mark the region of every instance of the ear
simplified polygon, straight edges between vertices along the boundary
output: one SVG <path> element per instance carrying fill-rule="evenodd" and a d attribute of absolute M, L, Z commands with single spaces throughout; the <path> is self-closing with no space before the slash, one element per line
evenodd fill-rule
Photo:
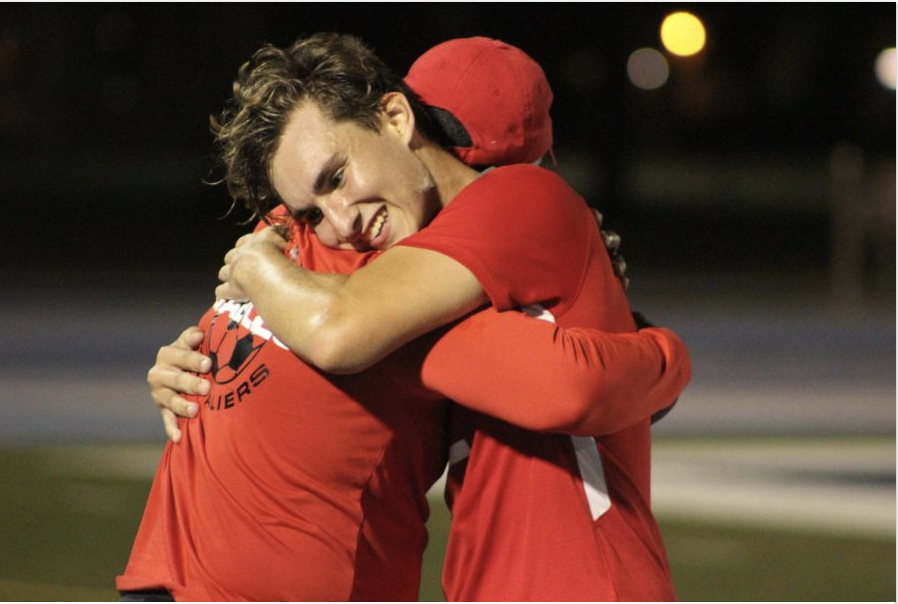
<path fill-rule="evenodd" d="M 410 145 L 415 137 L 415 117 L 407 98 L 404 94 L 397 92 L 388 92 L 381 97 L 381 115 L 383 129 L 396 136 L 406 145 Z"/>

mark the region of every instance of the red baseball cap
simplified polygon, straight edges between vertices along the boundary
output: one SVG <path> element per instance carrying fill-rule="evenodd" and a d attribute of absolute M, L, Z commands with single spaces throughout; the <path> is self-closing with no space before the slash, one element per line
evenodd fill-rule
<path fill-rule="evenodd" d="M 463 125 L 470 137 L 471 146 L 455 146 L 452 151 L 460 160 L 471 165 L 499 165 L 534 162 L 552 150 L 552 124 L 549 111 L 554 96 L 542 68 L 522 50 L 501 41 L 484 37 L 452 39 L 433 47 L 416 60 L 405 78 L 406 84 L 428 105 L 449 112 Z"/>

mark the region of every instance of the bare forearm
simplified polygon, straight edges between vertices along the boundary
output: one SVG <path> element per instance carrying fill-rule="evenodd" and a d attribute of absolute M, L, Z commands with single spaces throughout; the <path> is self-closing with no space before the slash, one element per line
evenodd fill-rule
<path fill-rule="evenodd" d="M 223 282 L 216 291 L 220 298 L 251 301 L 271 332 L 301 358 L 323 370 L 334 373 L 354 373 L 369 367 L 410 341 L 467 314 L 485 302 L 485 295 L 478 281 L 469 270 L 455 260 L 432 251 L 396 246 L 350 276 L 308 272 L 283 256 L 283 240 L 266 230 L 242 239 L 225 257 L 225 264 L 219 275 Z"/>
<path fill-rule="evenodd" d="M 348 276 L 339 274 L 324 274 L 307 271 L 288 259 L 276 249 L 255 254 L 235 266 L 231 279 L 246 295 L 264 321 L 266 327 L 285 345 L 296 354 L 311 364 L 326 369 L 331 362 L 328 344 L 338 338 L 334 331 L 341 324 L 340 314 L 345 306 L 342 297 Z"/>

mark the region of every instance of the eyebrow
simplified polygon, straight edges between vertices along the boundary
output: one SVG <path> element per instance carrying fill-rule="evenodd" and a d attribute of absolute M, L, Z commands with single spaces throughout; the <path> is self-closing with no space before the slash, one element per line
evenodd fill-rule
<path fill-rule="evenodd" d="M 331 176 L 339 167 L 344 161 L 342 156 L 334 154 L 330 157 L 320 169 L 314 183 L 314 192 L 317 194 L 329 189 L 330 184 L 329 180 Z"/>

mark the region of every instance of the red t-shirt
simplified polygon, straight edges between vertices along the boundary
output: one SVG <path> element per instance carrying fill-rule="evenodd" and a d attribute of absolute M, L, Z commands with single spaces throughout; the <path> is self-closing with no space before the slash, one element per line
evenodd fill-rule
<path fill-rule="evenodd" d="M 416 599 L 428 512 L 425 494 L 446 463 L 446 409 L 437 392 L 451 393 L 478 409 L 504 415 L 503 397 L 515 402 L 514 411 L 544 429 L 561 426 L 569 415 L 565 402 L 584 392 L 607 400 L 612 413 L 587 418 L 586 425 L 597 430 L 633 423 L 676 398 L 688 378 L 688 355 L 677 337 L 663 328 L 615 337 L 589 330 L 560 331 L 558 327 L 514 313 L 483 311 L 454 326 L 409 344 L 372 369 L 355 376 L 325 376 L 282 348 L 249 305 L 219 302 L 201 319 L 207 336 L 201 350 L 216 359 L 208 377 L 214 386 L 209 397 L 197 398 L 202 410 L 194 420 L 181 420 L 182 442 L 165 448 L 127 568 L 117 581 L 119 590 L 168 589 L 178 600 L 375 600 Z M 374 257 L 327 249 L 303 227 L 295 224 L 287 254 L 311 270 L 350 273 Z M 631 389 L 649 402 L 640 408 L 619 395 Z M 545 404 L 557 394 L 558 405 Z"/>
<path fill-rule="evenodd" d="M 442 580 L 446 597 L 452 601 L 491 600 L 662 600 L 674 598 L 665 551 L 649 506 L 650 430 L 648 417 L 617 433 L 594 438 L 530 432 L 456 406 L 453 411 L 449 477 L 446 496 L 454 515 Z M 561 326 L 594 327 L 614 333 L 635 330 L 626 298 L 613 272 L 594 220 L 584 201 L 557 176 L 539 168 L 521 165 L 494 169 L 481 176 L 458 195 L 427 228 L 399 244 L 430 249 L 455 258 L 475 274 L 497 310 L 540 303 Z"/>
<path fill-rule="evenodd" d="M 212 392 L 197 400 L 202 410 L 196 419 L 180 421 L 182 442 L 166 445 L 127 568 L 116 584 L 119 590 L 165 588 L 179 600 L 349 600 L 417 599 L 422 552 L 426 544 L 427 490 L 444 470 L 446 407 L 440 397 L 409 380 L 399 357 L 355 376 L 326 376 L 298 359 L 269 333 L 251 305 L 219 301 L 199 322 L 207 336 L 200 349 L 213 358 Z M 337 254 L 308 237 L 300 241 L 300 262 L 312 270 L 334 272 L 351 270 L 365 260 L 355 253 Z"/>

